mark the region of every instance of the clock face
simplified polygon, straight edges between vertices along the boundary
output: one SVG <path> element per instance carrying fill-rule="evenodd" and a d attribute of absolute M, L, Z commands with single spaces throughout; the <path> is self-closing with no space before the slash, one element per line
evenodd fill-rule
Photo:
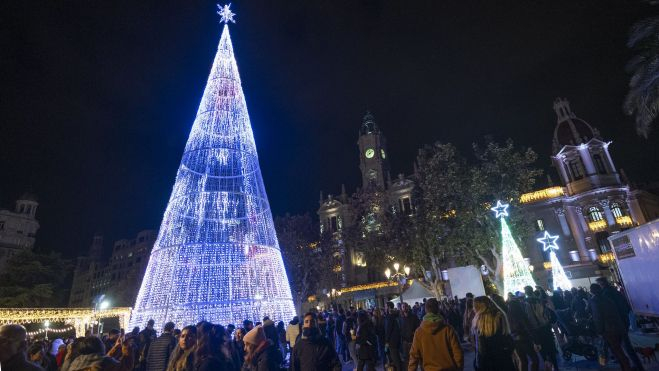
<path fill-rule="evenodd" d="M 386 154 L 384 150 L 385 149 L 381 149 L 380 151 L 382 160 L 383 159 L 386 159 Z"/>
<path fill-rule="evenodd" d="M 368 148 L 365 152 L 365 157 L 370 159 L 371 157 L 372 159 L 375 153 L 374 149 L 370 148 Z"/>

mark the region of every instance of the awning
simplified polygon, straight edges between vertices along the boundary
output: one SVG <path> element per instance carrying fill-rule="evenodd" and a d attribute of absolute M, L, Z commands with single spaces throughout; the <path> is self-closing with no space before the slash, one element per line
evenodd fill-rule
<path fill-rule="evenodd" d="M 435 296 L 432 292 L 417 280 L 414 280 L 410 286 L 402 293 L 403 301 L 408 304 L 412 305 L 416 302 L 422 303 L 424 299 L 434 298 Z M 400 301 L 399 297 L 397 297 L 389 301 L 397 305 Z"/>

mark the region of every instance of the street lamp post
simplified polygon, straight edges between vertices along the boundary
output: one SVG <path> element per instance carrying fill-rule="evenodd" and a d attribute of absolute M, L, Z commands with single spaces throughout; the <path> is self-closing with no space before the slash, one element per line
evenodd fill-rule
<path fill-rule="evenodd" d="M 337 290 L 334 288 L 331 289 L 331 290 L 327 292 L 327 296 L 330 300 L 330 306 L 334 306 L 333 305 L 339 296 L 342 294 L 341 291 Z"/>
<path fill-rule="evenodd" d="M 44 322 L 45 332 L 45 340 L 48 340 L 48 330 L 50 326 L 50 322 L 51 321 L 47 320 Z"/>
<path fill-rule="evenodd" d="M 399 286 L 399 298 L 402 306 L 403 300 L 403 288 L 406 282 L 410 272 L 410 267 L 404 265 L 403 271 L 399 271 L 400 267 L 400 263 L 394 263 L 393 266 L 394 270 L 393 274 L 390 268 L 385 269 L 385 275 L 388 280 L 397 282 Z"/>

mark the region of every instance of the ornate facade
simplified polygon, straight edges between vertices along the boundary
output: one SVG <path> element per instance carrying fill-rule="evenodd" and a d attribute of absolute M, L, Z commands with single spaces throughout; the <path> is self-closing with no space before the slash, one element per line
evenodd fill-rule
<path fill-rule="evenodd" d="M 552 187 L 523 195 L 521 201 L 527 214 L 534 222 L 538 236 L 529 236 L 527 245 L 528 255 L 538 278 L 548 278 L 542 274 L 551 268 L 547 264 L 548 258 L 536 242 L 536 238 L 545 231 L 560 235 L 558 256 L 574 286 L 587 286 L 594 277 L 606 274 L 610 252 L 607 237 L 629 227 L 645 223 L 659 216 L 659 197 L 643 190 L 632 188 L 621 169 L 616 168 L 610 152 L 611 142 L 602 138 L 599 131 L 573 113 L 567 100 L 559 98 L 554 102 L 554 109 L 557 115 L 557 124 L 554 131 L 552 161 L 560 177 L 561 185 Z"/>
<path fill-rule="evenodd" d="M 24 250 L 31 250 L 35 244 L 36 238 L 36 234 L 40 226 L 36 218 L 36 211 L 39 204 L 35 196 L 30 194 L 24 194 L 21 198 L 17 200 L 14 211 L 4 209 L 0 209 L 0 273 L 7 261 L 12 255 Z"/>
<path fill-rule="evenodd" d="M 363 118 L 359 131 L 357 143 L 362 184 L 354 193 L 369 192 L 384 201 L 384 207 L 391 207 L 397 212 L 409 214 L 413 212 L 412 192 L 414 188 L 413 176 L 398 175 L 395 180 L 391 178 L 386 138 L 376 122 L 372 114 L 368 113 Z M 341 185 L 341 193 L 335 198 L 331 193 L 325 198 L 321 192 L 317 213 L 319 217 L 321 233 L 331 233 L 339 237 L 342 230 L 356 222 L 350 202 L 351 196 L 346 193 L 345 185 Z M 367 282 L 380 281 L 385 279 L 381 272 L 369 272 L 367 263 L 360 252 L 345 248 L 340 238 L 337 238 L 338 249 L 337 254 L 341 254 L 341 261 L 339 274 L 343 286 L 361 285 Z M 363 298 L 372 298 L 376 296 L 375 292 L 361 292 L 356 289 L 351 298 L 358 301 Z M 385 287 L 386 291 L 396 290 L 389 287 Z"/>
<path fill-rule="evenodd" d="M 134 239 L 121 239 L 114 243 L 112 253 L 108 261 L 103 260 L 103 236 L 96 234 L 90 247 L 88 257 L 78 257 L 75 270 L 69 302 L 69 307 L 89 307 L 101 295 L 105 295 L 113 307 L 121 306 L 130 307 L 134 304 L 140 285 L 146 269 L 151 251 L 156 238 L 156 230 L 145 230 L 138 233 Z"/>

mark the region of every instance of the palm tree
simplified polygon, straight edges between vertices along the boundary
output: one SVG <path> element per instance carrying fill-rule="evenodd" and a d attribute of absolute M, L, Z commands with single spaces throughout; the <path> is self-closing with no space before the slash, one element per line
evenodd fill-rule
<path fill-rule="evenodd" d="M 659 17 L 652 17 L 640 21 L 632 26 L 627 46 L 636 51 L 636 55 L 628 63 L 627 70 L 631 75 L 628 92 L 623 107 L 626 114 L 635 116 L 636 130 L 639 135 L 647 138 L 653 122 L 659 114 Z"/>

